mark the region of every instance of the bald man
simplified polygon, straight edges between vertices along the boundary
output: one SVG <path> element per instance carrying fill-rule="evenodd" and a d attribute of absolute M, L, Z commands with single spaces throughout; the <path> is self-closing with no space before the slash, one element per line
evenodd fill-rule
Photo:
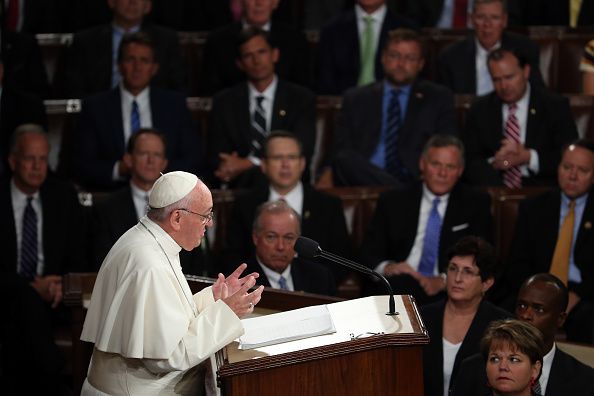
<path fill-rule="evenodd" d="M 214 285 L 193 296 L 181 270 L 179 255 L 181 249 L 189 251 L 199 246 L 208 226 L 212 226 L 212 196 L 207 186 L 193 174 L 179 171 L 165 174 L 156 181 L 149 197 L 149 212 L 118 240 L 108 254 L 98 274 L 82 333 L 81 339 L 95 344 L 87 379 L 83 387 L 81 395 L 149 394 L 171 395 L 200 394 L 204 387 L 204 374 L 200 375 L 201 363 L 244 332 L 240 318 L 252 312 L 255 305 L 259 302 L 263 286 L 248 294 L 249 289 L 255 285 L 257 274 L 239 278 L 246 267 L 244 263 L 226 279 L 221 273 Z"/>

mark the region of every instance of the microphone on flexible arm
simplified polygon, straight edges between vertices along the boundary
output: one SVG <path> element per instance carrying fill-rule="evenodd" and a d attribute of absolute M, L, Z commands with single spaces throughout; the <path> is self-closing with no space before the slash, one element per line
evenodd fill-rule
<path fill-rule="evenodd" d="M 373 270 L 360 264 L 334 254 L 322 250 L 317 242 L 311 239 L 301 236 L 297 238 L 293 249 L 302 257 L 309 259 L 317 257 L 321 257 L 333 262 L 334 262 L 363 273 L 374 276 L 384 282 L 390 294 L 389 303 L 389 311 L 385 315 L 399 315 L 399 313 L 395 311 L 395 304 L 394 295 L 390 284 L 384 276 Z"/>

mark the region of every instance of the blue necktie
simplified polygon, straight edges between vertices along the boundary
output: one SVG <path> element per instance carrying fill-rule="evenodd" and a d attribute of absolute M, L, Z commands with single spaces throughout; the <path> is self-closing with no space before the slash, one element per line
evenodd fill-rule
<path fill-rule="evenodd" d="M 400 160 L 398 153 L 398 146 L 399 130 L 402 124 L 401 109 L 399 100 L 400 90 L 391 89 L 390 92 L 390 97 L 387 111 L 385 145 L 385 170 L 393 176 L 402 181 L 406 180 L 405 170 Z"/>
<path fill-rule="evenodd" d="M 280 276 L 278 283 L 279 283 L 280 289 L 285 290 L 289 290 L 286 279 L 282 276 Z"/>
<path fill-rule="evenodd" d="M 442 221 L 438 211 L 438 206 L 440 202 L 440 198 L 435 198 L 433 201 L 432 208 L 428 218 L 423 243 L 422 255 L 419 266 L 419 272 L 425 275 L 433 275 L 438 256 L 440 233 Z"/>
<path fill-rule="evenodd" d="M 38 244 L 37 219 L 37 215 L 32 205 L 32 201 L 33 197 L 27 197 L 27 203 L 24 212 L 22 224 L 21 254 L 20 257 L 20 275 L 27 279 L 32 280 L 37 273 L 38 249 Z"/>
<path fill-rule="evenodd" d="M 133 134 L 138 131 L 141 127 L 139 109 L 138 104 L 135 100 L 132 102 L 131 117 L 131 134 Z"/>

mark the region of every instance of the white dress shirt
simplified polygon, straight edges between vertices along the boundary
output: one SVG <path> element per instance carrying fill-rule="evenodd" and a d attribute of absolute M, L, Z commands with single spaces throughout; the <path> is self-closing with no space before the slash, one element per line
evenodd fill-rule
<path fill-rule="evenodd" d="M 500 47 L 502 43 L 498 42 L 492 48 L 488 50 L 484 48 L 476 38 L 475 39 L 476 52 L 475 59 L 476 81 L 476 95 L 484 95 L 493 91 L 494 89 L 490 73 L 489 73 L 487 61 L 488 54 L 492 51 Z"/>
<path fill-rule="evenodd" d="M 269 202 L 277 201 L 281 198 L 285 200 L 287 204 L 301 216 L 302 216 L 303 206 L 303 184 L 299 181 L 297 185 L 288 193 L 285 196 L 281 195 L 275 190 L 271 187 L 269 187 Z"/>
<path fill-rule="evenodd" d="M 462 342 L 455 344 L 451 343 L 444 338 L 442 338 L 443 358 L 443 396 L 449 396 L 449 386 L 454 365 L 457 354 L 461 346 Z"/>
<path fill-rule="evenodd" d="M 15 184 L 12 179 L 10 184 L 11 194 L 11 199 L 16 230 L 17 248 L 17 257 L 16 270 L 18 274 L 20 271 L 20 267 L 22 235 L 24 212 L 25 208 L 26 208 L 28 195 L 24 194 Z M 43 235 L 42 231 L 43 219 L 43 214 L 39 190 L 32 195 L 33 198 L 31 202 L 33 208 L 37 215 L 37 241 L 38 251 L 37 272 L 38 276 L 43 274 L 44 265 L 43 242 Z"/>
<path fill-rule="evenodd" d="M 147 87 L 135 97 L 120 84 L 119 88 L 120 90 L 123 127 L 125 147 L 132 133 L 131 128 L 131 117 L 132 103 L 135 99 L 137 101 L 139 111 L 141 128 L 152 128 L 152 116 L 150 104 L 150 87 Z M 121 176 L 119 173 L 119 168 L 120 160 L 115 162 L 112 174 L 113 180 L 121 180 Z"/>
<path fill-rule="evenodd" d="M 546 396 L 546 387 L 547 387 L 551 369 L 554 356 L 556 352 L 556 345 L 557 344 L 553 343 L 553 347 L 551 349 L 543 358 L 543 363 L 539 379 L 540 387 L 541 385 L 542 396 Z"/>
<path fill-rule="evenodd" d="M 262 92 L 258 91 L 253 85 L 252 83 L 248 82 L 249 107 L 250 119 L 251 120 L 257 106 L 257 102 L 256 97 L 263 96 L 264 98 L 261 104 L 266 116 L 266 130 L 268 134 L 270 131 L 272 119 L 272 114 L 274 106 L 274 102 L 278 81 L 276 74 L 269 86 Z M 259 166 L 261 162 L 259 158 L 250 153 L 247 158 L 255 165 Z"/>
<path fill-rule="evenodd" d="M 267 278 L 272 288 L 281 289 L 279 281 L 281 276 L 285 278 L 288 290 L 293 291 L 295 290 L 291 274 L 291 264 L 289 264 L 285 270 L 280 274 L 272 270 L 262 263 L 260 259 L 257 257 L 258 264 L 259 264 Z"/>
<path fill-rule="evenodd" d="M 145 191 L 137 187 L 134 183 L 130 182 L 132 197 L 135 208 L 137 219 L 139 219 L 146 215 L 148 207 L 148 196 L 151 190 Z"/>

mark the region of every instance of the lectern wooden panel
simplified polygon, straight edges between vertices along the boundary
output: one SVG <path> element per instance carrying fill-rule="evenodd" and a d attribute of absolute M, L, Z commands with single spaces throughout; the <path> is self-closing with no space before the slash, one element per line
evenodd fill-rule
<path fill-rule="evenodd" d="M 352 325 L 358 331 L 345 340 L 344 331 L 350 326 L 339 325 L 338 321 L 344 321 L 345 316 L 337 318 L 332 314 L 338 332 L 334 335 L 315 337 L 323 345 L 312 347 L 312 343 L 305 342 L 292 348 L 280 344 L 277 349 L 269 347 L 254 350 L 238 351 L 238 344 L 234 343 L 217 353 L 218 382 L 224 395 L 329 395 L 423 395 L 422 346 L 428 343 L 429 338 L 410 296 L 401 296 L 402 324 L 390 334 L 369 334 L 359 331 L 367 325 L 360 322 Z M 359 313 L 354 309 L 350 320 L 357 322 Z M 301 345 L 310 346 L 299 350 Z M 405 316 L 408 322 L 403 326 Z"/>

